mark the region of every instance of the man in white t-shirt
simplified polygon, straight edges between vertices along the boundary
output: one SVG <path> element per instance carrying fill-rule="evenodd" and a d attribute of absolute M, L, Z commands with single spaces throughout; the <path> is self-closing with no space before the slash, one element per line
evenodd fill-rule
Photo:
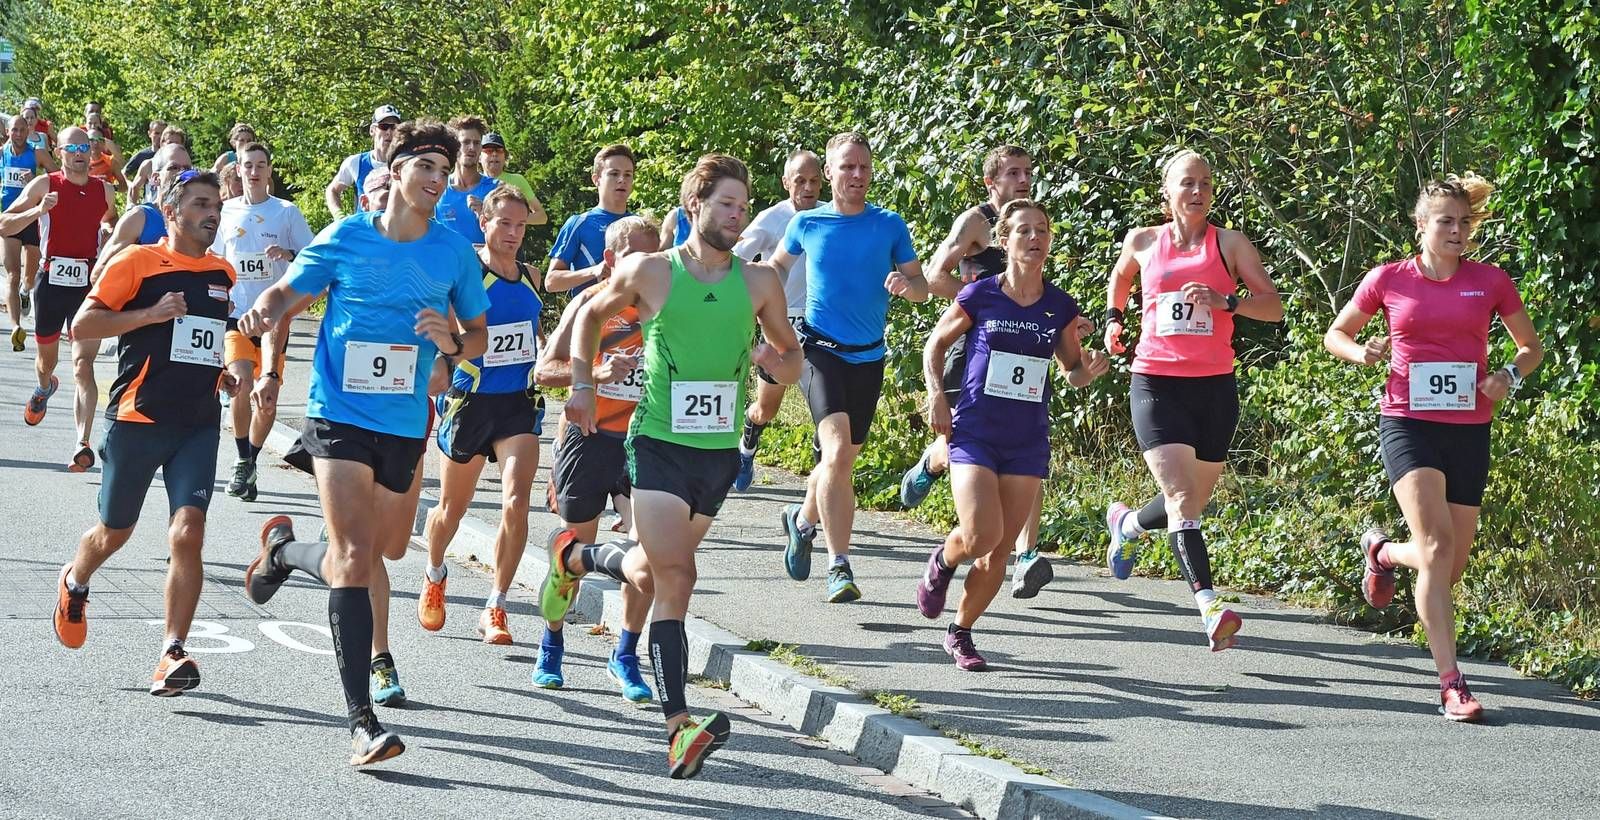
<path fill-rule="evenodd" d="M 822 182 L 821 162 L 813 151 L 799 149 L 790 154 L 785 164 L 782 183 L 790 197 L 760 212 L 743 232 L 732 252 L 747 261 L 769 260 L 777 250 L 789 224 L 797 212 L 817 207 Z M 740 466 L 732 488 L 741 492 L 747 490 L 753 480 L 754 456 L 761 434 L 779 410 L 786 388 L 758 368 L 757 399 L 749 404 L 740 443 Z M 784 280 L 784 289 L 790 322 L 797 327 L 806 311 L 806 279 L 803 253 L 790 268 Z"/>
<path fill-rule="evenodd" d="M 270 404 L 253 413 L 251 392 L 261 376 L 281 381 L 288 333 L 282 334 L 263 375 L 263 357 L 259 340 L 239 333 L 237 319 L 256 302 L 257 297 L 281 277 L 296 254 L 314 239 L 303 214 L 294 203 L 269 195 L 273 173 L 270 151 L 261 143 L 250 143 L 238 151 L 237 166 L 244 194 L 223 202 L 216 238 L 210 250 L 228 259 L 238 275 L 230 297 L 232 304 L 225 337 L 225 365 L 242 387 L 230 404 L 233 429 L 238 456 L 227 492 L 248 502 L 256 499 L 256 459 L 275 420 L 275 404 Z"/>
<path fill-rule="evenodd" d="M 375 167 L 387 167 L 395 129 L 403 118 L 395 106 L 386 104 L 374 109 L 369 128 L 374 147 L 369 151 L 348 156 L 341 164 L 334 178 L 325 190 L 325 202 L 334 221 L 338 221 L 346 215 L 342 209 L 341 197 L 346 190 L 352 190 L 355 195 L 355 213 L 364 210 L 360 200 L 361 184 Z"/>

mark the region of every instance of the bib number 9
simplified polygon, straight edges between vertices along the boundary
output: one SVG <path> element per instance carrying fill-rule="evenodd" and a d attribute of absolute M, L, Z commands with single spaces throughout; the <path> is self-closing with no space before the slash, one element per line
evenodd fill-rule
<path fill-rule="evenodd" d="M 733 382 L 697 382 L 672 382 L 672 433 L 729 433 L 735 430 L 734 421 L 737 383 Z"/>
<path fill-rule="evenodd" d="M 346 343 L 343 389 L 351 393 L 404 394 L 413 392 L 418 349 L 416 345 L 394 345 L 354 341 Z"/>

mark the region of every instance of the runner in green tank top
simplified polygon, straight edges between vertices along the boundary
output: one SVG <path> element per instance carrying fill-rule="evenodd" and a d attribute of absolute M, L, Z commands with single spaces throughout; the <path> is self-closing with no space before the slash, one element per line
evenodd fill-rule
<path fill-rule="evenodd" d="M 550 539 L 551 568 L 541 592 L 541 610 L 547 621 L 564 618 L 583 573 L 597 572 L 655 595 L 649 642 L 656 687 L 669 735 L 668 764 L 671 778 L 695 777 L 707 756 L 727 741 L 729 720 L 719 713 L 691 719 L 686 706 L 687 660 L 684 621 L 696 576 L 695 553 L 721 506 L 739 466 L 737 446 L 750 364 L 758 365 L 784 385 L 799 379 L 802 358 L 798 341 L 787 319 L 786 301 L 777 271 L 766 264 L 744 264 L 730 254 L 749 217 L 748 172 L 742 162 L 724 154 L 703 155 L 684 181 L 693 232 L 684 244 L 667 252 L 633 255 L 619 262 L 608 287 L 579 309 L 572 333 L 572 391 L 565 417 L 585 435 L 596 433 L 593 365 L 601 324 L 630 305 L 637 307 L 643 325 L 645 386 L 632 420 L 626 455 L 633 487 L 635 531 L 640 543 L 584 544 L 570 528 L 555 532 Z M 759 322 L 765 341 L 749 349 L 755 322 Z"/>

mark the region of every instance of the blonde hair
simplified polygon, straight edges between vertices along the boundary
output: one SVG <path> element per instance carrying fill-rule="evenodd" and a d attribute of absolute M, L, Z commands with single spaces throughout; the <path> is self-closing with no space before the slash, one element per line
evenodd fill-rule
<path fill-rule="evenodd" d="M 1450 175 L 1443 180 L 1435 180 L 1424 185 L 1417 198 L 1413 213 L 1414 222 L 1419 223 L 1418 234 L 1420 238 L 1420 223 L 1426 220 L 1432 209 L 1434 201 L 1441 199 L 1452 199 L 1467 204 L 1469 212 L 1468 216 L 1467 247 L 1472 250 L 1478 246 L 1473 237 L 1480 224 L 1491 215 L 1486 204 L 1495 187 L 1488 180 L 1469 171 L 1464 176 Z"/>
<path fill-rule="evenodd" d="M 613 222 L 605 231 L 605 248 L 619 255 L 625 252 L 633 235 L 637 233 L 645 233 L 653 239 L 658 238 L 660 231 L 660 225 L 655 219 L 642 215 L 631 215 Z"/>
<path fill-rule="evenodd" d="M 1035 210 L 1045 217 L 1047 226 L 1050 220 L 1049 214 L 1042 205 L 1031 199 L 1022 198 L 1009 201 L 1000 209 L 994 229 L 997 243 L 1001 245 L 1008 239 L 1011 231 L 1010 217 L 1016 213 L 1026 210 Z"/>
<path fill-rule="evenodd" d="M 526 195 L 516 187 L 506 184 L 500 184 L 485 197 L 482 207 L 482 213 L 489 218 L 498 213 L 498 209 L 506 203 L 511 202 L 520 203 L 530 214 L 532 209 Z"/>
<path fill-rule="evenodd" d="M 1158 195 L 1161 211 L 1166 218 L 1172 218 L 1171 208 L 1168 202 L 1165 190 L 1168 176 L 1175 167 L 1192 159 L 1197 159 L 1204 163 L 1209 170 L 1211 166 L 1209 159 L 1193 149 L 1183 148 L 1176 151 L 1160 164 Z"/>

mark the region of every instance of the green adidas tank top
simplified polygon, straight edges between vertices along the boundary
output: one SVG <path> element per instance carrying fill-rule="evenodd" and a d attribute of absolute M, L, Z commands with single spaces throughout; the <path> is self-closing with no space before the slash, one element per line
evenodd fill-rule
<path fill-rule="evenodd" d="M 742 273 L 742 260 L 733 256 L 730 273 L 713 285 L 698 281 L 684 268 L 680 247 L 669 251 L 672 275 L 669 296 L 659 312 L 642 324 L 644 389 L 631 421 L 630 436 L 642 436 L 701 449 L 736 449 L 744 416 L 751 343 L 755 330 L 754 311 Z"/>

